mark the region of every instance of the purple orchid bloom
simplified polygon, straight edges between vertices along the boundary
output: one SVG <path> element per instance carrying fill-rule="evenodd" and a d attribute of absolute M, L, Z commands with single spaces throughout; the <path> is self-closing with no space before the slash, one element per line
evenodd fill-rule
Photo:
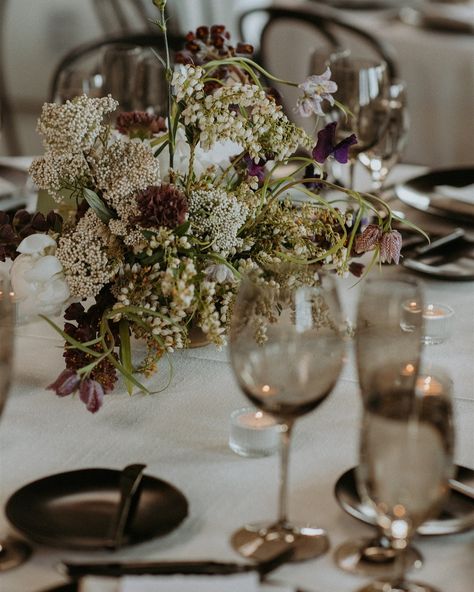
<path fill-rule="evenodd" d="M 314 160 L 320 163 L 324 163 L 329 156 L 333 155 L 337 162 L 344 164 L 348 162 L 349 147 L 357 143 L 357 138 L 355 134 L 352 134 L 338 143 L 335 142 L 337 122 L 331 122 L 318 132 L 318 139 L 315 147 L 312 153 Z"/>
<path fill-rule="evenodd" d="M 81 382 L 79 394 L 80 394 L 80 398 L 86 405 L 87 410 L 95 414 L 102 406 L 104 397 L 104 391 L 102 385 L 97 381 L 90 379 L 86 379 Z"/>
<path fill-rule="evenodd" d="M 80 378 L 77 373 L 70 369 L 64 369 L 61 373 L 56 380 L 47 387 L 47 389 L 55 391 L 55 395 L 62 397 L 67 396 L 73 393 L 78 387 L 80 382 Z"/>

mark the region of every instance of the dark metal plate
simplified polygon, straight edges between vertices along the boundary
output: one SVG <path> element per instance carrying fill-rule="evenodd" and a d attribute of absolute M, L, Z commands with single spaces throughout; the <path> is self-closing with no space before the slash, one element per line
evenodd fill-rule
<path fill-rule="evenodd" d="M 102 549 L 107 548 L 109 528 L 116 515 L 120 497 L 119 485 L 121 472 L 117 470 L 94 468 L 56 474 L 33 482 L 23 487 L 13 494 L 7 502 L 5 510 L 8 519 L 16 528 L 28 538 L 39 543 L 60 548 L 91 549 Z M 136 509 L 125 534 L 125 544 L 129 545 L 167 534 L 177 527 L 188 514 L 188 503 L 184 495 L 172 485 L 160 479 L 145 475 L 142 482 L 142 488 Z"/>
<path fill-rule="evenodd" d="M 436 170 L 414 178 L 397 186 L 395 190 L 397 197 L 406 204 L 418 210 L 439 216 L 452 219 L 465 224 L 474 224 L 474 195 L 472 203 L 444 196 L 436 192 L 436 187 L 445 185 L 462 188 L 474 183 L 474 168 L 458 168 L 456 169 Z"/>
<path fill-rule="evenodd" d="M 417 533 L 421 535 L 440 535 L 453 534 L 474 528 L 474 500 L 467 496 L 451 490 L 441 515 L 436 519 L 425 522 L 418 528 Z M 368 524 L 376 525 L 375 511 L 369 506 L 362 503 L 356 487 L 355 468 L 351 468 L 339 478 L 335 486 L 335 497 L 342 508 L 350 515 Z M 461 466 L 457 466 L 456 479 L 461 482 L 472 487 L 474 493 L 474 470 Z"/>

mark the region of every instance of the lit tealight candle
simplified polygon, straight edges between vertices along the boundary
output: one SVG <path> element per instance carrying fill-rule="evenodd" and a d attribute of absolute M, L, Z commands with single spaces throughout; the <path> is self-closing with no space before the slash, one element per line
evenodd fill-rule
<path fill-rule="evenodd" d="M 423 314 L 422 312 L 424 326 L 423 337 L 423 342 L 430 345 L 442 343 L 450 336 L 451 328 L 451 319 L 454 313 L 453 309 L 447 305 L 439 304 L 427 304 L 423 309 Z"/>
<path fill-rule="evenodd" d="M 231 414 L 229 444 L 230 448 L 239 455 L 250 457 L 258 457 L 271 455 L 278 449 L 280 441 L 280 426 L 273 416 L 264 412 L 250 408 L 243 408 L 235 411 Z"/>

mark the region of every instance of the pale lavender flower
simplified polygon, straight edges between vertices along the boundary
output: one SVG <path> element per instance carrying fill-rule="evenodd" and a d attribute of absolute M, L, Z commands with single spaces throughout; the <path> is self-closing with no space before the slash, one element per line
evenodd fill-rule
<path fill-rule="evenodd" d="M 334 103 L 334 99 L 331 94 L 337 91 L 337 85 L 334 81 L 330 80 L 331 74 L 329 66 L 324 73 L 320 75 L 311 75 L 302 83 L 297 86 L 304 91 L 303 96 L 297 99 L 296 110 L 302 117 L 310 117 L 313 113 L 320 116 L 324 116 L 324 112 L 320 104 L 326 99 L 332 106 Z"/>
<path fill-rule="evenodd" d="M 398 265 L 400 257 L 402 242 L 402 237 L 400 233 L 396 230 L 392 230 L 383 234 L 380 240 L 380 257 L 381 261 L 389 263 L 392 261 Z"/>

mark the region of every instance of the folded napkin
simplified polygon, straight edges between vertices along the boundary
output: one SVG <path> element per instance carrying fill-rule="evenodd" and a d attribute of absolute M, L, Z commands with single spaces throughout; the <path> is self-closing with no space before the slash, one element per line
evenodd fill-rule
<path fill-rule="evenodd" d="M 462 187 L 458 187 L 446 185 L 435 186 L 435 190 L 436 194 L 449 198 L 454 199 L 468 203 L 474 204 L 474 184 L 473 184 Z"/>
<path fill-rule="evenodd" d="M 249 573 L 220 576 L 175 575 L 157 576 L 126 576 L 118 579 L 92 576 L 85 577 L 81 581 L 79 592 L 204 592 L 294 592 L 294 588 L 289 586 L 283 586 L 272 584 L 268 586 L 259 582 L 258 574 L 251 572 Z"/>

